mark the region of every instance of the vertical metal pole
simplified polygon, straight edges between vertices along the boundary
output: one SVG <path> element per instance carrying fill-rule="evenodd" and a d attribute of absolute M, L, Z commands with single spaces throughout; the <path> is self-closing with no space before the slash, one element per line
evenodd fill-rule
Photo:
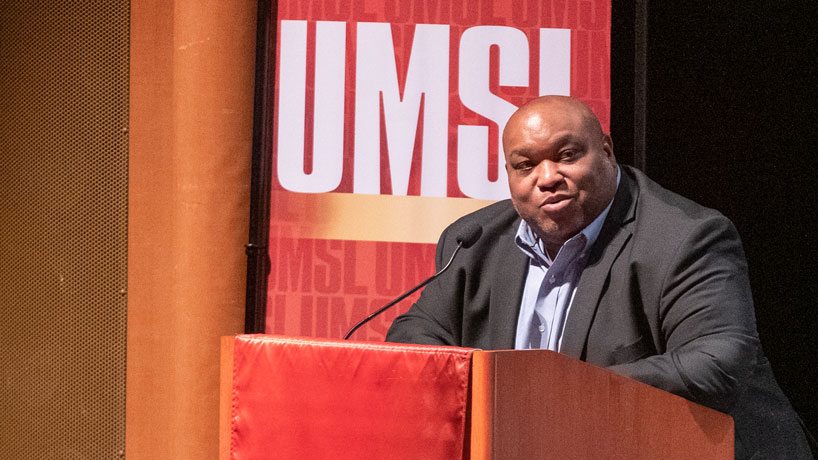
<path fill-rule="evenodd" d="M 271 169 L 273 100 L 275 67 L 277 0 L 258 0 L 258 13 L 255 88 L 251 192 L 249 240 L 245 247 L 248 260 L 246 295 L 245 333 L 265 333 L 267 282 L 270 266 L 268 250 L 271 193 L 270 188 L 272 173 Z"/>

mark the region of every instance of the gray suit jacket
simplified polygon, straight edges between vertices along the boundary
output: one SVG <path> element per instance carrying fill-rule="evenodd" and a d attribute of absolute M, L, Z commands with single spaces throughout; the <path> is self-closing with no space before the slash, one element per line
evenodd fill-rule
<path fill-rule="evenodd" d="M 612 206 L 579 281 L 563 335 L 561 352 L 733 415 L 736 426 L 736 458 L 812 458 L 796 414 L 777 385 L 759 344 L 744 252 L 733 224 L 724 216 L 661 188 L 637 170 L 622 165 L 621 181 Z M 513 348 L 528 259 L 515 245 L 514 239 L 520 220 L 508 199 L 461 218 L 444 231 L 437 248 L 436 263 L 439 269 L 456 247 L 455 238 L 464 225 L 476 222 L 483 227 L 483 235 L 471 248 L 464 250 L 447 273 L 427 287 L 416 304 L 405 314 L 397 318 L 388 332 L 387 341 L 499 349 Z"/>

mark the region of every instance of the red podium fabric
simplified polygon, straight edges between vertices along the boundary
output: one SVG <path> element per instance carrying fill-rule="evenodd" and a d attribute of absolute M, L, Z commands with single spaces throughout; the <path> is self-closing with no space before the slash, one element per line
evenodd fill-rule
<path fill-rule="evenodd" d="M 259 335 L 243 335 L 235 338 L 230 432 L 231 458 L 236 460 L 263 459 L 461 459 L 463 454 L 470 365 L 472 350 L 463 348 L 339 341 Z"/>

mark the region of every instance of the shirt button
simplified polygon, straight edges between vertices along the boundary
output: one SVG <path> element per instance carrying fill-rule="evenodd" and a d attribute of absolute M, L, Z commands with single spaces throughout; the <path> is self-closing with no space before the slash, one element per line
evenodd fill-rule
<path fill-rule="evenodd" d="M 552 275 L 549 280 L 549 283 L 552 284 L 556 281 L 556 280 L 555 276 Z"/>
<path fill-rule="evenodd" d="M 545 327 L 542 325 L 541 324 L 538 328 L 541 333 L 545 331 Z"/>

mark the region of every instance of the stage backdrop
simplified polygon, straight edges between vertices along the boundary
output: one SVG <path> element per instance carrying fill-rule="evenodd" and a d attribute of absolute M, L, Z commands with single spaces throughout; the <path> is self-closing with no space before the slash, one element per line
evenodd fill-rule
<path fill-rule="evenodd" d="M 268 250 L 271 264 L 267 284 L 266 329 L 267 333 L 340 338 L 351 325 L 434 272 L 434 244 L 445 226 L 462 215 L 508 196 L 500 133 L 515 108 L 537 95 L 556 94 L 576 96 L 590 105 L 608 130 L 610 114 L 610 0 L 509 0 L 279 0 L 277 10 L 276 71 L 273 81 L 264 82 L 275 87 L 273 126 L 271 194 Z M 380 341 L 394 318 L 409 307 L 415 296 L 358 331 L 352 339 Z"/>

